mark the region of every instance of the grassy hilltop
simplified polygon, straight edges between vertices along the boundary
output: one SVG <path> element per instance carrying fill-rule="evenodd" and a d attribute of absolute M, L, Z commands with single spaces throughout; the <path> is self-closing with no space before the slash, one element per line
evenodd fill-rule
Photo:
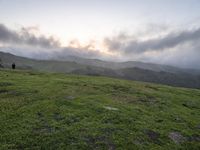
<path fill-rule="evenodd" d="M 118 149 L 200 149 L 200 90 L 194 89 L 178 88 L 149 83 L 121 80 L 103 77 L 99 77 L 44 73 L 25 71 L 0 70 L 0 149 L 96 149 L 107 149 L 111 150 Z"/>

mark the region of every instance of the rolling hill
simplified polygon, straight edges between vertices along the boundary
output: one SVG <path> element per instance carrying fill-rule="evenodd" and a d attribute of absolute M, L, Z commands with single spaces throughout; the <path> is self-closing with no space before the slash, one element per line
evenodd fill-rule
<path fill-rule="evenodd" d="M 200 110 L 200 90 L 194 89 L 178 88 L 156 84 L 115 79 L 111 78 L 90 76 L 70 75 L 54 73 L 43 73 L 32 71 L 25 71 L 2 69 L 0 71 L 0 149 L 88 149 L 108 149 L 112 150 L 119 149 L 178 149 L 197 150 L 200 146 Z"/>
<path fill-rule="evenodd" d="M 184 87 L 195 88 L 200 88 L 200 74 L 199 70 L 182 69 L 170 66 L 163 65 L 153 64 L 138 62 L 108 62 L 100 60 L 93 59 L 89 59 L 81 58 L 73 56 L 69 56 L 64 58 L 58 58 L 59 60 L 37 60 L 13 55 L 8 53 L 0 52 L 0 59 L 2 60 L 2 64 L 5 68 L 9 68 L 14 61 L 16 64 L 18 69 L 24 69 L 40 71 L 47 72 L 70 73 L 75 74 L 89 75 L 104 76 L 134 80 L 165 84 L 167 85 Z"/>
<path fill-rule="evenodd" d="M 118 62 L 114 62 L 104 61 L 97 59 L 88 59 L 75 56 L 65 56 L 61 57 L 52 57 L 51 59 L 55 60 L 66 61 L 75 62 L 79 64 L 82 64 L 92 66 L 105 68 L 110 69 L 119 70 L 117 69 L 132 68 L 138 68 L 146 70 L 149 70 L 157 72 L 164 72 L 177 73 L 181 74 L 183 73 L 196 74 L 194 75 L 200 74 L 200 70 L 190 69 L 180 68 L 172 66 L 166 65 L 155 64 L 151 63 L 147 63 L 136 61 Z"/>

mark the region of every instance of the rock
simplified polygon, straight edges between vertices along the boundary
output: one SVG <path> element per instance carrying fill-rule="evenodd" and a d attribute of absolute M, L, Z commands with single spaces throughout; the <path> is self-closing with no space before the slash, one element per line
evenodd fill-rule
<path fill-rule="evenodd" d="M 116 111 L 120 109 L 116 108 L 107 106 L 104 106 L 105 109 L 109 110 L 113 110 Z"/>
<path fill-rule="evenodd" d="M 168 136 L 171 140 L 172 140 L 177 144 L 184 142 L 186 139 L 183 135 L 182 137 L 182 134 L 178 132 L 170 132 Z"/>
<path fill-rule="evenodd" d="M 68 100 L 74 100 L 76 98 L 73 96 L 66 96 L 65 98 Z"/>

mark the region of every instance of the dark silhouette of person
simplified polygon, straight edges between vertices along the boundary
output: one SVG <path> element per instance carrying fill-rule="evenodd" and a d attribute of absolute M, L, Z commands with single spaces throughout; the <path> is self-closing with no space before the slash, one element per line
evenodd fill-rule
<path fill-rule="evenodd" d="M 0 58 L 0 68 L 4 68 L 4 66 L 2 64 L 2 60 Z"/>
<path fill-rule="evenodd" d="M 16 67 L 15 63 L 12 63 L 12 69 L 15 69 Z"/>

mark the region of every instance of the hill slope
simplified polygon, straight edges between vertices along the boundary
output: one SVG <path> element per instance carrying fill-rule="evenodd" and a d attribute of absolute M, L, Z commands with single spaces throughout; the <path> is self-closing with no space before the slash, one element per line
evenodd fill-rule
<path fill-rule="evenodd" d="M 62 61 L 66 61 L 75 62 L 79 64 L 89 65 L 90 66 L 100 67 L 110 69 L 119 70 L 117 69 L 132 68 L 137 68 L 154 71 L 157 72 L 166 72 L 180 74 L 184 73 L 195 74 L 200 74 L 200 70 L 190 69 L 180 68 L 172 66 L 166 65 L 157 64 L 141 62 L 137 61 L 116 62 L 104 61 L 97 59 L 89 59 L 73 56 L 64 56 L 60 57 L 51 58 L 53 59 Z"/>
<path fill-rule="evenodd" d="M 0 57 L 2 61 L 2 65 L 6 68 L 10 68 L 11 65 L 14 61 L 19 69 L 25 69 L 41 71 L 56 72 L 68 73 L 77 69 L 80 69 L 88 67 L 85 65 L 78 64 L 74 62 L 64 61 L 46 60 L 38 60 L 22 57 L 13 55 L 13 54 L 8 53 L 0 52 Z"/>
<path fill-rule="evenodd" d="M 98 77 L 58 74 L 36 73 L 38 72 L 0 70 L 0 149 L 24 149 L 28 148 L 35 149 L 134 149 L 199 149 L 200 144 L 200 90 L 180 88 L 176 88 L 167 86 L 107 78 L 103 77 Z"/>
<path fill-rule="evenodd" d="M 25 69 L 41 71 L 50 72 L 69 73 L 87 75 L 93 75 L 113 77 L 126 79 L 158 83 L 174 86 L 194 88 L 200 88 L 200 74 L 198 74 L 198 71 L 186 70 L 173 67 L 160 65 L 143 63 L 139 62 L 128 62 L 120 63 L 106 62 L 99 60 L 86 59 L 69 56 L 68 61 L 44 60 L 36 60 L 17 56 L 7 53 L 0 52 L 0 58 L 4 67 L 9 68 L 14 61 L 16 64 L 18 69 Z"/>

